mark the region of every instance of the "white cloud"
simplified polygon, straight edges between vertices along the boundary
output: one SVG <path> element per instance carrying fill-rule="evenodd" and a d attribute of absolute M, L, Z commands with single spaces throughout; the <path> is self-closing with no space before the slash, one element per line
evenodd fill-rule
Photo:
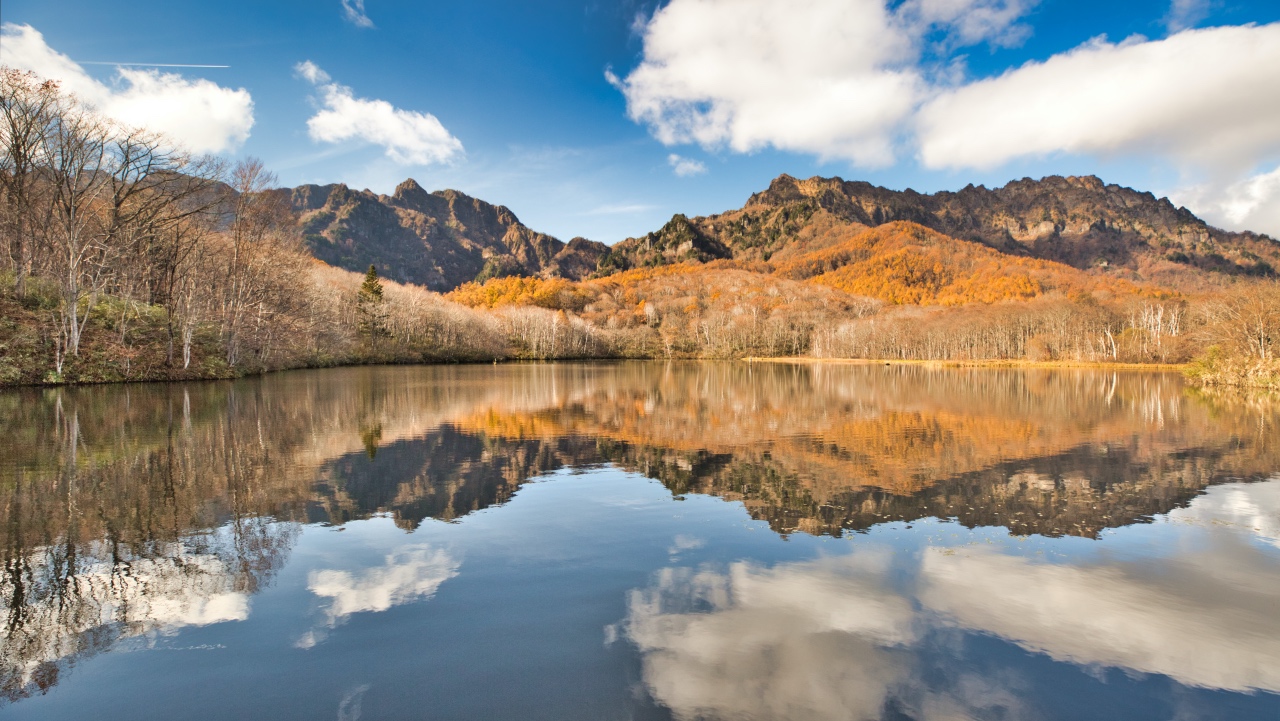
<path fill-rule="evenodd" d="M 1251 230 L 1265 233 L 1280 239 L 1280 165 L 1272 171 L 1258 174 L 1234 183 L 1222 184 L 1202 184 L 1174 191 L 1169 195 L 1180 204 L 1193 209 L 1214 225 L 1231 230 Z"/>
<path fill-rule="evenodd" d="M 1136 36 L 1115 44 L 1100 37 L 1069 51 L 982 80 L 966 81 L 963 56 L 952 51 L 980 43 L 1006 47 L 1024 41 L 1031 31 L 1022 20 L 1037 0 L 906 0 L 895 6 L 885 0 L 673 0 L 637 25 L 643 44 L 642 62 L 622 78 L 608 70 L 605 77 L 626 96 L 628 115 L 666 145 L 691 144 L 746 153 L 769 147 L 867 166 L 888 166 L 905 152 L 915 152 L 924 166 L 935 169 L 990 169 L 1021 159 L 1067 154 L 1131 158 L 1174 167 L 1182 176 L 1218 189 L 1194 207 L 1222 226 L 1280 234 L 1271 174 L 1247 177 L 1261 163 L 1273 163 L 1280 155 L 1280 94 L 1270 89 L 1280 87 L 1280 23 L 1187 30 L 1208 10 L 1206 0 L 1173 0 L 1166 23 L 1177 33 L 1156 41 Z"/>
<path fill-rule="evenodd" d="M 1165 21 L 1166 26 L 1173 32 L 1192 27 L 1209 15 L 1211 0 L 1172 0 Z"/>
<path fill-rule="evenodd" d="M 342 0 L 342 5 L 344 12 L 344 16 L 347 21 L 358 27 L 365 28 L 373 28 L 374 24 L 366 13 L 364 5 L 364 0 Z"/>
<path fill-rule="evenodd" d="M 706 173 L 707 169 L 704 163 L 693 159 L 685 158 L 677 154 L 670 154 L 668 157 L 668 162 L 676 176 L 683 177 L 689 177 Z"/>
<path fill-rule="evenodd" d="M 925 35 L 931 28 L 940 27 L 951 36 L 952 45 L 973 45 L 984 42 L 1006 47 L 1018 45 L 1031 35 L 1030 27 L 1018 22 L 1039 0 L 906 0 L 895 12 L 917 35 Z"/>
<path fill-rule="evenodd" d="M 984 41 L 1009 44 L 1023 32 L 1014 22 L 1031 4 L 1020 0 L 911 0 L 892 12 L 882 0 L 800 0 L 788 4 L 767 0 L 672 0 L 643 26 L 644 61 L 623 79 L 609 72 L 606 77 L 626 95 L 630 118 L 647 125 L 664 144 L 693 143 L 748 152 L 767 147 L 847 159 L 861 165 L 877 166 L 892 163 L 897 134 L 929 89 L 918 63 L 923 36 L 939 27 L 960 45 Z"/>
<path fill-rule="evenodd" d="M 117 68 L 115 82 L 109 85 L 94 79 L 79 64 L 48 46 L 41 34 L 31 26 L 5 23 L 0 29 L 0 64 L 34 73 L 45 78 L 59 80 L 63 89 L 103 114 L 129 126 L 144 127 L 161 133 L 192 152 L 220 152 L 234 149 L 246 140 L 254 123 L 252 98 L 248 90 L 224 88 L 206 79 L 188 79 L 178 74 L 135 68 Z"/>
<path fill-rule="evenodd" d="M 941 94 L 921 108 L 918 124 L 921 160 L 932 168 L 991 168 L 1020 157 L 1066 153 L 1155 155 L 1175 159 L 1193 167 L 1241 171 L 1256 163 L 1259 157 L 1280 151 L 1280 94 L 1270 90 L 1280 86 L 1280 24 L 1188 30 L 1162 40 L 1131 39 L 1117 44 L 1098 39 L 1043 62 L 1032 62 L 992 79 L 975 82 Z"/>
<path fill-rule="evenodd" d="M 433 114 L 400 109 L 383 100 L 371 100 L 355 97 L 351 88 L 331 81 L 330 77 L 310 60 L 295 65 L 296 72 L 319 89 L 321 109 L 307 122 L 310 137 L 315 141 L 333 143 L 356 140 L 382 146 L 387 157 L 396 163 L 410 165 L 423 165 L 451 162 L 464 153 L 462 143 L 447 131 Z"/>

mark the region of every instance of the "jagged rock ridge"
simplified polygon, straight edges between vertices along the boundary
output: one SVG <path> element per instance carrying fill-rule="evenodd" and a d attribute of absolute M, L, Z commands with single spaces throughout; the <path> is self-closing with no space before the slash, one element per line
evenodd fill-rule
<path fill-rule="evenodd" d="M 391 196 L 353 190 L 342 184 L 300 186 L 292 190 L 291 198 L 308 248 L 320 261 L 359 272 L 374 264 L 382 275 L 396 281 L 419 284 L 436 291 L 448 291 L 465 282 L 509 275 L 556 276 L 578 279 L 593 272 L 608 246 L 581 238 L 566 243 L 527 227 L 505 206 L 496 206 L 454 190 L 428 192 L 410 178 L 399 185 Z"/>
<path fill-rule="evenodd" d="M 995 189 L 971 185 L 959 191 L 922 194 L 911 190 L 895 191 L 861 182 L 819 177 L 801 180 L 782 174 L 764 191 L 752 195 L 743 208 L 705 217 L 675 216 L 662 230 L 616 244 L 601 262 L 601 270 L 617 270 L 691 260 L 702 261 L 718 258 L 745 260 L 780 260 L 840 242 L 856 231 L 894 221 L 911 221 L 956 238 L 979 242 L 1010 254 L 1062 262 L 1081 269 L 1192 290 L 1233 275 L 1273 276 L 1280 265 L 1280 244 L 1264 235 L 1216 230 L 1187 210 L 1151 194 L 1104 183 L 1096 177 L 1047 177 L 1040 180 L 1023 179 Z"/>

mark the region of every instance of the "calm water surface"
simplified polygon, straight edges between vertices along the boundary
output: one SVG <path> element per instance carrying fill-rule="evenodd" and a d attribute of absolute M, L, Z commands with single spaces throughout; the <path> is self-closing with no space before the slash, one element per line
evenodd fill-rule
<path fill-rule="evenodd" d="M 622 363 L 347 369 L 285 373 L 241 382 L 18 391 L 0 394 L 0 493 L 3 551 L 0 717 L 20 719 L 687 719 L 1280 719 L 1280 407 L 1274 401 L 1198 395 L 1173 375 L 1087 371 L 942 370 L 875 366 Z"/>

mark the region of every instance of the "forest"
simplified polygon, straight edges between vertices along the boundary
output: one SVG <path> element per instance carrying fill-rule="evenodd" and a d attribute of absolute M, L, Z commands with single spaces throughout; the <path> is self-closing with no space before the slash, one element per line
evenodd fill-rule
<path fill-rule="evenodd" d="M 798 357 L 912 361 L 1145 363 L 1184 364 L 1189 377 L 1202 384 L 1280 388 L 1280 285 L 1271 277 L 1235 277 L 1193 291 L 1101 276 L 1054 261 L 1020 257 L 902 220 L 851 232 L 817 247 L 764 259 L 689 259 L 621 269 L 606 255 L 593 277 L 575 281 L 553 275 L 492 277 L 442 293 L 322 263 L 307 251 L 290 194 L 261 162 L 191 155 L 154 133 L 112 122 L 65 93 L 56 83 L 4 68 L 0 81 L 0 385 L 218 378 L 289 368 L 375 363 L 488 362 L 525 359 Z"/>

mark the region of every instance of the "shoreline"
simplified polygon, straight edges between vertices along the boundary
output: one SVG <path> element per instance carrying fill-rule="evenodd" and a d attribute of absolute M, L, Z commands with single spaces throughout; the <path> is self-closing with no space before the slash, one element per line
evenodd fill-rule
<path fill-rule="evenodd" d="M 61 382 L 0 383 L 0 391 L 15 389 L 39 389 L 147 383 L 200 383 L 220 381 L 232 381 L 290 371 L 387 366 L 495 365 L 521 363 L 661 361 L 707 361 L 809 365 L 878 365 L 921 366 L 931 368 L 992 368 L 1057 370 L 1080 369 L 1173 372 L 1184 372 L 1189 364 L 1122 363 L 1116 362 L 994 360 L 892 360 L 833 358 L 820 358 L 804 356 L 762 357 L 748 356 L 736 359 L 615 357 L 611 358 L 558 358 L 550 359 L 516 358 L 492 360 L 459 360 L 455 361 L 310 364 L 222 375 L 65 381 Z"/>
<path fill-rule="evenodd" d="M 843 365 L 897 365 L 942 368 L 1004 368 L 1060 370 L 1071 369 L 1119 370 L 1174 372 L 1184 372 L 1189 364 L 1165 363 L 1138 363 L 1079 361 L 1055 361 L 1001 360 L 932 360 L 823 358 L 795 356 L 791 357 L 747 357 L 740 360 L 755 363 L 828 364 Z"/>

